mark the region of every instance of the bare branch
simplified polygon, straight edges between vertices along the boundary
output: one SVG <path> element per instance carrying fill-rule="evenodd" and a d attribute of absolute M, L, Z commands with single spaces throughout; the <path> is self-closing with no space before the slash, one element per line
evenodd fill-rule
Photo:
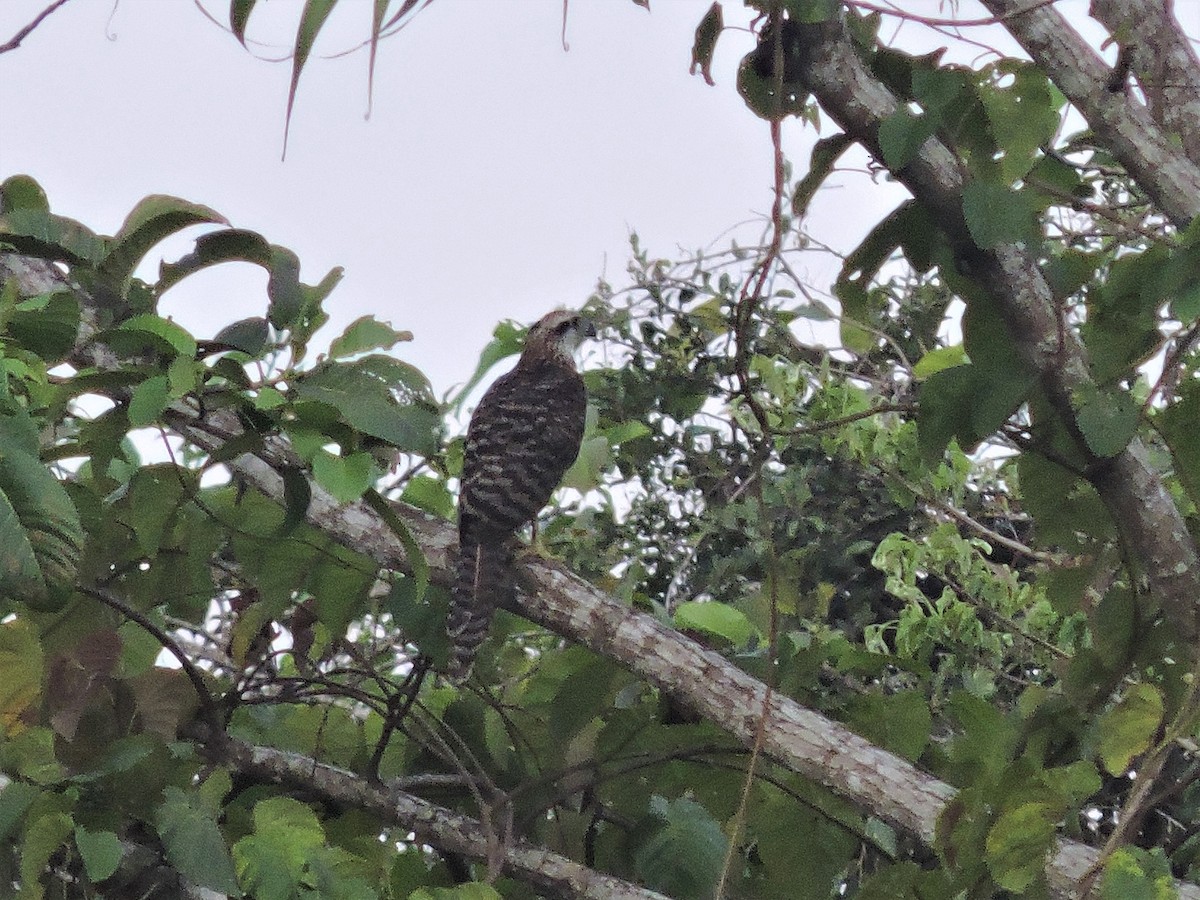
<path fill-rule="evenodd" d="M 427 801 L 389 784 L 381 784 L 301 755 L 229 740 L 212 755 L 245 776 L 313 792 L 337 805 L 361 809 L 377 816 L 384 822 L 414 832 L 417 842 L 430 844 L 444 851 L 476 859 L 486 859 L 497 851 L 483 823 Z M 667 900 L 664 895 L 589 868 L 560 855 L 523 841 L 516 841 L 500 850 L 502 872 L 525 882 L 552 897 L 604 900 Z M 208 735 L 195 736 L 208 745 Z"/>
<path fill-rule="evenodd" d="M 44 9 L 27 25 L 21 29 L 8 41 L 0 45 L 0 54 L 17 49 L 25 38 L 29 36 L 47 17 L 65 4 L 68 0 L 56 0 Z"/>

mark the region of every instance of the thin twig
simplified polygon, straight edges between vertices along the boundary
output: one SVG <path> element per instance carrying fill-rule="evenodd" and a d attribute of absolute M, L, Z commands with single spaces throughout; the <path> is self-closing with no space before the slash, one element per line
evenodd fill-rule
<path fill-rule="evenodd" d="M 38 14 L 31 22 L 19 31 L 7 42 L 0 45 L 0 53 L 6 52 L 17 49 L 25 38 L 37 28 L 47 17 L 65 4 L 68 0 L 57 0 Z"/>

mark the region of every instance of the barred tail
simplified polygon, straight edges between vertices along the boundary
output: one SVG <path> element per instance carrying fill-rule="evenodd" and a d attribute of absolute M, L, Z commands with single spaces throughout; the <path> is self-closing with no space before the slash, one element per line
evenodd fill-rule
<path fill-rule="evenodd" d="M 450 644 L 450 657 L 447 674 L 453 682 L 461 682 L 469 676 L 477 651 L 486 638 L 496 608 L 508 600 L 514 589 L 511 541 L 503 539 L 487 542 L 464 539 L 461 545 L 447 622 L 447 632 Z"/>

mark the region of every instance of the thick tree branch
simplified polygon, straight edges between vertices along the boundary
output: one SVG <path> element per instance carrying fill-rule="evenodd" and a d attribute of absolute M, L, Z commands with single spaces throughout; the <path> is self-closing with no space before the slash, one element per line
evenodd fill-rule
<path fill-rule="evenodd" d="M 1091 0 L 1091 14 L 1103 23 L 1127 55 L 1132 71 L 1144 93 L 1151 116 L 1170 133 L 1179 134 L 1185 151 L 1195 166 L 1200 166 L 1200 65 L 1193 47 L 1172 13 L 1172 3 L 1167 0 Z M 1193 14 L 1196 10 L 1191 0 L 1184 0 L 1183 5 Z"/>
<path fill-rule="evenodd" d="M 766 686 L 699 644 L 587 584 L 553 561 L 525 558 L 520 578 L 521 590 L 512 611 L 617 661 L 726 730 L 746 746 L 752 746 L 765 699 Z M 785 767 L 823 785 L 867 812 L 931 845 L 938 816 L 955 794 L 953 787 L 925 773 L 903 759 L 873 745 L 840 724 L 775 693 L 767 706 L 764 752 Z M 314 484 L 309 520 L 338 542 L 359 549 L 372 546 L 372 558 L 382 566 L 405 572 L 410 567 L 399 541 L 363 502 L 340 506 Z M 435 581 L 447 581 L 448 549 L 453 546 L 453 526 L 398 503 L 396 510 L 422 542 Z M 1073 897 L 1080 879 L 1099 858 L 1098 851 L 1077 842 L 1062 840 L 1048 865 L 1048 877 L 1056 896 Z M 258 457 L 242 456 L 229 463 L 240 478 L 282 504 L 283 481 L 271 466 Z M 207 423 L 180 424 L 189 441 L 220 443 L 206 436 Z M 1181 897 L 1200 900 L 1200 888 L 1177 882 Z"/>
<path fill-rule="evenodd" d="M 985 251 L 975 245 L 965 224 L 962 201 L 966 175 L 954 153 L 936 137 L 929 138 L 912 161 L 894 174 L 931 212 L 953 246 L 959 266 L 987 289 L 1015 340 L 1026 367 L 1038 374 L 1042 386 L 1064 423 L 1073 427 L 1075 398 L 1092 385 L 1085 349 L 1077 333 L 1063 323 L 1056 301 L 1034 255 L 1022 245 L 1005 245 Z M 1080 450 L 1090 461 L 1089 476 L 1117 525 L 1150 590 L 1176 629 L 1185 655 L 1194 656 L 1200 629 L 1200 556 L 1180 513 L 1168 494 L 1140 439 L 1135 438 L 1124 451 L 1109 459 L 1096 458 L 1077 435 Z M 895 95 L 866 68 L 839 20 L 803 27 L 803 78 L 826 112 L 880 160 L 884 158 L 878 141 L 879 125 L 901 107 Z M 1200 205 L 1200 173 L 1192 172 L 1197 178 L 1187 203 Z M 1170 157 L 1179 170 L 1195 168 L 1175 151 Z M 1105 109 L 1104 114 L 1124 127 L 1134 120 Z M 1043 7 L 1011 21 L 1010 26 L 1049 12 Z M 988 0 L 997 15 L 1006 11 L 998 0 Z M 1139 118 L 1146 128 L 1157 129 L 1144 113 Z"/>
<path fill-rule="evenodd" d="M 1200 137 L 1196 132 L 1200 127 L 1200 93 L 1195 93 L 1196 74 L 1194 56 L 1187 62 L 1167 44 L 1163 49 L 1173 60 L 1164 69 L 1182 80 L 1174 100 L 1186 97 L 1177 112 L 1162 108 L 1162 128 L 1145 106 L 1140 105 L 1126 89 L 1111 90 L 1112 71 L 1055 7 L 1038 7 L 1020 15 L 1010 15 L 1024 7 L 1022 0 L 983 0 L 984 5 L 996 16 L 1010 16 L 1005 23 L 1009 31 L 1082 114 L 1101 143 L 1106 146 L 1174 224 L 1182 229 L 1200 213 L 1200 162 L 1191 146 L 1186 154 L 1172 133 L 1184 136 L 1185 147 Z M 1190 57 L 1185 37 L 1163 23 L 1163 0 L 1117 0 L 1095 3 L 1097 16 L 1118 26 L 1137 20 L 1160 41 L 1169 29 Z M 1152 7 L 1160 10 L 1156 15 L 1143 14 Z M 1124 12 L 1104 11 L 1107 6 Z"/>
<path fill-rule="evenodd" d="M 359 809 L 377 815 L 381 821 L 414 832 L 417 842 L 475 859 L 486 859 L 495 849 L 482 822 L 439 806 L 394 787 L 369 780 L 361 776 L 301 755 L 247 744 L 231 739 L 220 745 L 213 758 L 251 779 L 279 784 L 313 793 L 339 806 Z M 668 900 L 662 894 L 596 871 L 557 854 L 520 840 L 502 848 L 501 872 L 527 883 L 548 896 L 566 898 L 593 898 L 597 900 Z M 214 746 L 208 738 L 197 736 L 210 747 Z"/>

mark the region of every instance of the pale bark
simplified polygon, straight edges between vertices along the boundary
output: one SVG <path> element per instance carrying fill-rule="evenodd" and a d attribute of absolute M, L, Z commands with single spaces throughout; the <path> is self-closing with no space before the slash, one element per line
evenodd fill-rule
<path fill-rule="evenodd" d="M 931 212 L 953 246 L 958 265 L 987 289 L 1015 340 L 1023 364 L 1035 373 L 1062 420 L 1070 426 L 1075 422 L 1074 402 L 1084 389 L 1093 386 L 1086 351 L 1077 333 L 1067 325 L 1032 251 L 1018 243 L 984 251 L 975 245 L 964 222 L 962 198 L 966 178 L 953 151 L 937 137 L 930 137 L 913 160 L 894 174 Z M 1089 476 L 1114 520 L 1149 589 L 1175 628 L 1181 656 L 1195 657 L 1200 629 L 1200 556 L 1181 515 L 1164 486 L 1161 474 L 1150 466 L 1145 445 L 1135 437 L 1124 451 L 1109 459 L 1096 458 L 1077 435 L 1078 447 L 1090 461 Z M 801 43 L 805 50 L 802 77 L 827 114 L 880 160 L 884 158 L 878 142 L 879 124 L 902 107 L 898 99 L 865 65 L 839 21 L 804 27 Z M 1170 157 L 1177 171 L 1197 177 L 1189 198 L 1179 205 L 1191 208 L 1200 204 L 1200 176 L 1176 150 Z M 1125 128 L 1135 118 L 1109 114 L 1107 107 L 1104 114 Z M 988 0 L 997 13 L 1009 11 L 1003 0 Z M 1028 23 L 1037 13 L 1015 16 L 1010 24 Z M 1158 129 L 1141 110 L 1140 124 L 1154 132 Z M 1186 186 L 1170 185 L 1172 191 Z"/>
<path fill-rule="evenodd" d="M 1195 113 L 1200 94 L 1187 95 L 1186 86 L 1197 78 L 1191 63 L 1182 62 L 1183 52 L 1172 53 L 1171 78 L 1181 75 L 1186 81 L 1172 98 L 1187 97 L 1182 109 L 1193 111 L 1184 117 L 1159 106 L 1161 124 L 1127 89 L 1111 90 L 1112 71 L 1055 7 L 1047 5 L 1028 10 L 1027 0 L 981 0 L 994 15 L 1005 16 L 1005 26 L 1086 119 L 1097 138 L 1113 154 L 1172 222 L 1182 229 L 1200 212 L 1200 161 L 1195 153 L 1186 153 L 1178 135 L 1185 135 L 1184 144 L 1193 142 L 1200 127 L 1200 114 Z M 1117 0 L 1111 4 L 1097 3 L 1098 16 L 1106 6 L 1131 9 L 1129 18 L 1140 18 L 1131 8 L 1162 6 L 1162 0 L 1135 3 Z M 1146 19 L 1146 26 L 1162 21 L 1157 15 Z M 1176 32 L 1174 40 L 1186 46 L 1186 38 Z M 1118 24 L 1125 19 L 1115 13 L 1109 19 Z M 1161 28 L 1155 33 L 1163 40 Z"/>

